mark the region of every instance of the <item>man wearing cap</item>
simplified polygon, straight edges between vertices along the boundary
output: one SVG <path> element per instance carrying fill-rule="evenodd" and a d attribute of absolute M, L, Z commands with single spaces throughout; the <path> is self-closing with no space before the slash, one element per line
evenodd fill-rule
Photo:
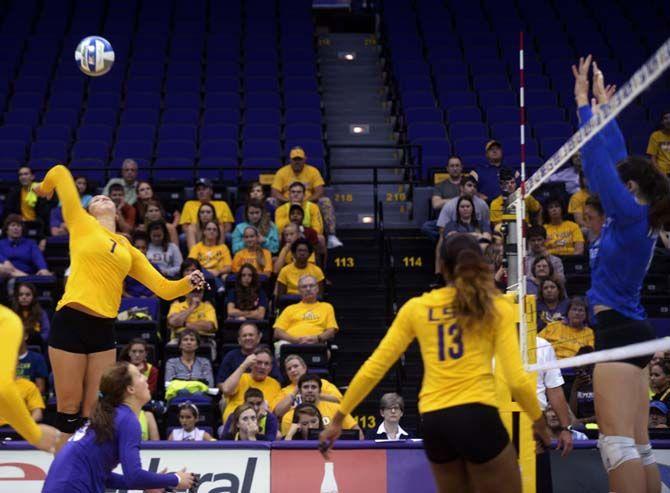
<path fill-rule="evenodd" d="M 184 204 L 179 223 L 184 230 L 198 223 L 198 211 L 201 205 L 205 203 L 209 203 L 214 207 L 218 221 L 223 226 L 225 233 L 230 233 L 233 227 L 234 219 L 228 204 L 224 201 L 220 200 L 213 200 L 213 186 L 211 180 L 204 178 L 199 178 L 195 183 L 195 191 L 197 200 L 189 200 Z"/>
<path fill-rule="evenodd" d="M 498 195 L 498 174 L 503 167 L 502 163 L 503 157 L 502 144 L 496 140 L 489 140 L 486 144 L 485 148 L 487 164 L 478 166 L 476 170 L 478 175 L 478 186 L 479 196 L 488 202 Z"/>
<path fill-rule="evenodd" d="M 122 161 L 121 173 L 122 177 L 110 179 L 103 190 L 103 194 L 109 196 L 110 194 L 110 187 L 115 184 L 119 184 L 123 186 L 124 190 L 124 200 L 126 204 L 134 206 L 137 200 L 136 190 L 137 186 L 138 164 L 134 159 L 129 158 Z"/>
<path fill-rule="evenodd" d="M 282 167 L 275 173 L 271 188 L 271 196 L 279 206 L 289 201 L 289 187 L 296 182 L 302 182 L 305 186 L 305 199 L 318 205 L 322 215 L 327 236 L 328 248 L 335 248 L 343 245 L 336 235 L 336 229 L 334 209 L 331 200 L 324 196 L 324 181 L 321 174 L 317 168 L 306 163 L 306 153 L 301 147 L 293 147 L 290 152 L 290 163 Z"/>
<path fill-rule="evenodd" d="M 506 198 L 515 191 L 517 187 L 516 182 L 515 173 L 511 170 L 507 168 L 501 168 L 499 174 L 499 185 L 501 193 L 490 203 L 490 224 L 494 226 L 502 222 Z M 531 222 L 531 217 L 534 224 L 542 224 L 542 206 L 531 194 L 525 197 L 526 222 Z"/>
<path fill-rule="evenodd" d="M 650 401 L 649 410 L 649 422 L 648 427 L 651 429 L 657 429 L 661 428 L 666 429 L 668 428 L 667 421 L 668 413 L 669 411 L 667 405 L 661 401 L 655 400 L 657 401 Z"/>

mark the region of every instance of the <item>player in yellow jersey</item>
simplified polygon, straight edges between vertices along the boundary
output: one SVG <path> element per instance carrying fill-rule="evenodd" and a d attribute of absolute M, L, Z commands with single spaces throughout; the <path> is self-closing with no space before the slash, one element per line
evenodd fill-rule
<path fill-rule="evenodd" d="M 490 268 L 483 256 L 476 239 L 467 234 L 455 234 L 446 239 L 442 247 L 442 272 L 448 286 L 411 299 L 403 306 L 381 343 L 352 380 L 331 423 L 320 435 L 322 450 L 326 453 L 340 434 L 343 421 L 376 385 L 414 339 L 418 338 L 424 366 L 424 376 L 419 398 L 419 410 L 423 424 L 425 452 L 430 462 L 439 492 L 464 492 L 468 491 L 510 493 L 521 492 L 521 479 L 515 451 L 498 413 L 492 364 L 494 355 L 496 364 L 501 366 L 514 398 L 534 422 L 533 429 L 547 446 L 550 441 L 549 432 L 537 400 L 535 386 L 522 367 L 512 304 L 497 293 Z"/>
<path fill-rule="evenodd" d="M 61 164 L 51 168 L 35 192 L 38 196 L 50 197 L 55 190 L 62 205 L 62 213 L 70 235 L 69 240 L 71 271 L 62 299 L 58 303 L 51 327 L 49 342 L 49 356 L 53 368 L 57 403 L 56 427 L 67 437 L 82 424 L 82 416 L 87 418 L 96 401 L 101 375 L 116 359 L 114 324 L 118 311 L 125 277 L 131 276 L 165 299 L 176 298 L 204 285 L 204 276 L 198 270 L 178 281 L 169 281 L 152 267 L 145 255 L 131 245 L 127 238 L 116 232 L 116 205 L 105 195 L 94 196 L 88 207 L 88 213 L 81 207 L 79 195 L 70 171 Z"/>
<path fill-rule="evenodd" d="M 25 439 L 39 449 L 53 452 L 61 434 L 57 429 L 47 425 L 38 425 L 33 419 L 21 398 L 16 383 L 16 366 L 18 359 L 18 352 L 24 333 L 23 324 L 19 317 L 9 309 L 0 304 L 0 339 L 2 343 L 0 347 L 0 416 Z"/>

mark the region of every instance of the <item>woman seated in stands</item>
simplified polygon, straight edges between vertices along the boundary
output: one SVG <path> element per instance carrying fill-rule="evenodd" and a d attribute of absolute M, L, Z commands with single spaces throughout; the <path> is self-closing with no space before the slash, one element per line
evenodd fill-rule
<path fill-rule="evenodd" d="M 181 354 L 179 357 L 171 358 L 167 361 L 165 371 L 165 381 L 169 382 L 173 380 L 197 380 L 207 384 L 210 388 L 214 386 L 214 380 L 212 366 L 210 360 L 207 358 L 196 356 L 196 353 L 200 344 L 200 337 L 196 331 L 189 328 L 184 328 L 178 335 L 178 344 Z"/>
<path fill-rule="evenodd" d="M 155 366 L 148 362 L 148 344 L 144 339 L 136 338 L 130 341 L 122 350 L 119 357 L 119 361 L 126 361 L 136 366 L 140 372 L 146 377 L 149 388 L 152 398 L 155 398 L 159 376 L 159 369 Z"/>
<path fill-rule="evenodd" d="M 552 198 L 545 204 L 544 211 L 544 226 L 547 233 L 546 248 L 548 253 L 554 255 L 584 255 L 584 238 L 580 227 L 577 223 L 565 219 L 564 212 L 564 208 L 560 199 L 556 198 Z"/>
<path fill-rule="evenodd" d="M 43 254 L 35 240 L 29 239 L 23 237 L 24 229 L 24 225 L 22 217 L 16 214 L 9 214 L 5 220 L 3 226 L 3 237 L 0 241 L 0 262 L 8 262 L 3 265 L 3 270 L 11 277 L 20 277 L 30 275 L 40 275 L 49 276 L 53 274 L 48 270 Z"/>
<path fill-rule="evenodd" d="M 244 205 L 252 201 L 257 201 L 263 204 L 266 212 L 273 218 L 274 216 L 275 207 L 272 203 L 267 201 L 267 197 L 261 183 L 256 181 L 250 184 L 247 195 L 241 200 L 241 205 L 238 206 L 235 212 L 235 222 L 240 223 L 245 221 L 245 212 L 246 206 Z"/>
<path fill-rule="evenodd" d="M 255 267 L 251 263 L 246 263 L 242 265 L 236 277 L 235 287 L 228 292 L 226 301 L 228 318 L 239 320 L 261 320 L 265 319 L 268 307 L 268 300 L 266 295 L 260 284 L 258 273 Z"/>
<path fill-rule="evenodd" d="M 266 211 L 262 202 L 255 200 L 251 200 L 245 207 L 245 217 L 244 222 L 239 223 L 235 228 L 232 234 L 232 250 L 234 254 L 245 247 L 243 236 L 245 229 L 250 226 L 255 227 L 259 233 L 261 246 L 271 252 L 275 256 L 279 250 L 279 234 L 276 226 L 272 221 L 270 214 Z"/>
<path fill-rule="evenodd" d="M 46 312 L 39 303 L 37 297 L 37 289 L 32 283 L 24 282 L 19 282 L 15 284 L 12 300 L 12 309 L 21 319 L 28 337 L 27 342 L 28 345 L 34 345 L 45 346 L 49 337 L 50 323 L 49 318 Z"/>
<path fill-rule="evenodd" d="M 226 245 L 221 241 L 221 230 L 218 223 L 213 220 L 206 223 L 203 231 L 202 240 L 195 244 L 189 251 L 189 257 L 197 260 L 201 265 L 215 280 L 217 287 L 217 291 L 222 290 L 226 278 L 232 271 L 232 260 L 230 251 Z"/>
<path fill-rule="evenodd" d="M 199 411 L 196 405 L 189 401 L 179 404 L 179 416 L 180 428 L 173 429 L 168 438 L 169 441 L 215 441 L 215 439 L 207 432 L 196 427 L 199 416 Z"/>
<path fill-rule="evenodd" d="M 557 280 L 553 278 L 547 278 L 541 281 L 537 299 L 536 314 L 537 312 L 537 331 L 541 330 L 550 323 L 562 321 L 566 318 L 569 306 L 562 284 Z"/>
<path fill-rule="evenodd" d="M 51 236 L 65 236 L 69 234 L 63 218 L 61 204 L 53 208 L 50 213 L 50 228 Z M 88 192 L 88 179 L 84 176 L 76 176 L 74 179 L 81 201 L 82 207 L 87 208 L 92 198 L 92 197 Z"/>
<path fill-rule="evenodd" d="M 298 283 L 301 277 L 308 275 L 314 276 L 317 280 L 319 284 L 319 295 L 323 294 L 325 276 L 319 267 L 309 261 L 314 251 L 312 244 L 306 238 L 299 238 L 294 240 L 291 246 L 291 253 L 293 258 L 293 262 L 284 266 L 280 271 L 278 276 L 275 290 L 278 297 L 285 295 L 298 295 Z"/>
<path fill-rule="evenodd" d="M 160 221 L 151 222 L 148 226 L 149 245 L 147 249 L 146 256 L 153 265 L 166 277 L 173 278 L 179 274 L 180 269 L 183 259 L 181 252 L 178 246 L 169 241 L 169 235 L 165 221 Z"/>
<path fill-rule="evenodd" d="M 259 430 L 257 413 L 253 405 L 245 403 L 236 408 L 232 416 L 232 422 L 229 435 L 224 438 L 228 440 L 256 441 L 259 434 Z"/>
<path fill-rule="evenodd" d="M 654 393 L 651 399 L 656 401 L 660 401 L 670 406 L 670 363 L 663 361 L 650 366 L 650 388 Z"/>
<path fill-rule="evenodd" d="M 565 321 L 561 320 L 547 324 L 546 326 L 538 335 L 548 341 L 552 346 L 558 359 L 575 356 L 582 347 L 587 346 L 595 347 L 594 334 L 592 329 L 587 326 L 587 305 L 584 299 L 580 297 L 573 297 L 569 302 L 567 309 L 567 316 Z M 542 284 L 551 282 L 548 280 Z"/>
<path fill-rule="evenodd" d="M 324 428 L 322 423 L 323 419 L 321 414 L 317 407 L 312 404 L 306 403 L 298 405 L 295 409 L 292 423 L 287 434 L 286 435 L 285 440 L 289 441 L 294 440 L 309 440 L 309 430 L 317 430 L 321 431 Z"/>
<path fill-rule="evenodd" d="M 267 276 L 271 276 L 273 267 L 271 252 L 261 246 L 261 236 L 256 228 L 252 226 L 247 226 L 243 232 L 243 239 L 245 247 L 239 250 L 235 255 L 233 259 L 232 266 L 233 273 L 237 274 L 243 265 L 248 263 L 253 265 L 257 269 L 258 273 Z"/>
<path fill-rule="evenodd" d="M 541 256 L 537 256 L 533 262 L 530 275 L 527 277 L 526 290 L 527 294 L 539 295 L 541 281 L 547 279 L 551 279 L 555 278 L 555 271 L 552 263 L 547 257 Z"/>
<path fill-rule="evenodd" d="M 148 199 L 146 205 L 143 220 L 136 228 L 137 231 L 147 232 L 149 224 L 156 221 L 164 221 L 169 234 L 170 241 L 179 247 L 179 237 L 176 225 L 167 221 L 165 212 L 160 202 L 154 199 Z M 179 213 L 175 212 L 178 218 Z"/>
<path fill-rule="evenodd" d="M 411 435 L 402 428 L 399 423 L 404 414 L 404 400 L 398 393 L 385 393 L 380 400 L 380 414 L 383 419 L 382 422 L 376 430 L 370 430 L 366 438 L 374 440 L 405 440 L 411 438 Z"/>
<path fill-rule="evenodd" d="M 300 226 L 290 223 L 284 227 L 282 234 L 282 246 L 277 257 L 276 257 L 273 271 L 277 275 L 284 266 L 293 262 L 293 257 L 291 250 L 293 242 L 299 238 L 304 238 L 300 231 Z M 313 264 L 316 264 L 316 256 L 313 252 L 307 261 Z"/>
<path fill-rule="evenodd" d="M 482 238 L 491 239 L 490 231 L 486 230 L 486 226 L 482 227 L 479 223 L 474 212 L 474 204 L 471 198 L 466 196 L 462 196 L 457 200 L 456 213 L 457 217 L 455 221 L 452 221 L 446 224 L 444 230 L 444 235 L 447 236 L 458 233 L 470 233 L 478 239 Z"/>
<path fill-rule="evenodd" d="M 222 226 L 218 221 L 215 208 L 209 203 L 202 203 L 198 209 L 197 216 L 198 220 L 192 227 L 186 228 L 186 237 L 187 247 L 189 251 L 199 242 L 203 240 L 205 225 L 213 221 L 218 224 L 221 233 L 219 238 L 222 244 L 225 240 L 225 232 Z"/>

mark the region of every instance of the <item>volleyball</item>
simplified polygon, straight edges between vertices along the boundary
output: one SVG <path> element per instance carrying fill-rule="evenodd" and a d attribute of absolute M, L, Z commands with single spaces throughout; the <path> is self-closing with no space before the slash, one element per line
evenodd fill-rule
<path fill-rule="evenodd" d="M 78 45 L 75 52 L 75 60 L 79 68 L 84 74 L 94 77 L 102 76 L 111 70 L 114 62 L 115 55 L 112 47 L 109 41 L 102 37 L 98 36 L 90 36 L 83 39 Z"/>

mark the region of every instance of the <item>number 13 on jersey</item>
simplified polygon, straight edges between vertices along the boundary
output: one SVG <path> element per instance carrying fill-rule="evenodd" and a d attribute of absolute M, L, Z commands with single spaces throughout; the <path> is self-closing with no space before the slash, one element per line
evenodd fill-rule
<path fill-rule="evenodd" d="M 438 356 L 440 361 L 445 361 L 447 352 L 450 359 L 458 359 L 463 356 L 464 348 L 462 340 L 462 335 L 460 327 L 455 323 L 448 327 L 446 336 L 451 339 L 448 341 L 449 347 L 445 349 L 445 325 L 440 323 L 437 327 L 438 333 Z"/>

